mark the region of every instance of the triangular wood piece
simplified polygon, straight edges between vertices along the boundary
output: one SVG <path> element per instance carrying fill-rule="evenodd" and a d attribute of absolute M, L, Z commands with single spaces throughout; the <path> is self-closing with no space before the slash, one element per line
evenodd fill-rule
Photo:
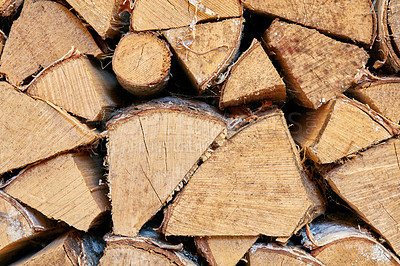
<path fill-rule="evenodd" d="M 174 98 L 164 98 L 160 100 L 155 100 L 145 104 L 129 108 L 109 122 L 107 126 L 109 140 L 108 147 L 109 178 L 112 203 L 113 229 L 115 234 L 130 236 L 135 236 L 139 230 L 163 205 L 170 195 L 214 140 L 225 128 L 225 120 L 208 106 L 203 104 L 185 101 Z"/>
<path fill-rule="evenodd" d="M 330 34 L 366 45 L 370 46 L 374 42 L 376 31 L 376 20 L 372 5 L 370 0 L 355 0 L 347 1 L 343 0 L 337 1 L 326 1 L 324 0 L 293 2 L 293 0 L 271 1 L 259 0 L 241 0 L 245 7 L 256 12 L 270 15 L 288 20 L 310 27 L 315 28 L 323 32 Z"/>
<path fill-rule="evenodd" d="M 330 101 L 317 110 L 305 110 L 299 121 L 294 121 L 292 131 L 293 138 L 302 148 L 306 150 L 308 156 L 313 160 L 318 163 L 326 164 L 331 163 L 371 146 L 391 137 L 393 135 L 398 133 L 399 127 L 389 121 L 368 107 L 356 101 L 350 99 L 344 96 L 339 96 L 338 98 Z"/>
<path fill-rule="evenodd" d="M 222 88 L 220 103 L 221 108 L 240 105 L 255 101 L 270 100 L 275 103 L 283 103 L 286 98 L 286 89 L 285 84 L 272 64 L 268 56 L 261 45 L 259 41 L 254 41 L 248 50 L 244 52 L 230 70 L 230 74 Z"/>
<path fill-rule="evenodd" d="M 11 16 L 15 14 L 20 6 L 24 1 L 25 0 L 0 0 L 0 17 L 7 17 Z"/>
<path fill-rule="evenodd" d="M 259 236 L 216 236 L 214 237 L 198 237 L 194 240 L 197 247 L 210 264 L 210 265 L 215 266 L 219 265 L 222 266 L 235 266 L 250 248 L 257 240 Z"/>
<path fill-rule="evenodd" d="M 36 211 L 28 207 L 24 206 L 19 202 L 15 199 L 1 190 L 0 191 L 0 250 L 6 246 L 20 239 L 31 236 L 36 232 L 41 231 L 47 228 L 54 226 L 55 225 L 44 216 Z"/>
<path fill-rule="evenodd" d="M 117 35 L 120 27 L 120 22 L 119 11 L 121 3 L 125 0 L 115 0 L 111 1 L 103 0 L 66 0 L 93 28 L 103 39 L 108 38 L 112 38 Z"/>
<path fill-rule="evenodd" d="M 384 143 L 373 147 L 355 158 L 336 168 L 327 174 L 326 179 L 336 193 L 344 200 L 368 223 L 378 230 L 378 231 L 388 242 L 397 254 L 400 254 L 400 233 L 398 229 L 400 225 L 400 210 L 397 203 L 400 201 L 400 195 L 397 190 L 400 186 L 400 166 L 399 162 L 400 146 L 400 139 L 392 139 Z"/>
<path fill-rule="evenodd" d="M 220 22 L 207 23 L 196 25 L 194 28 L 190 27 L 186 27 L 164 31 L 164 35 L 170 44 L 173 50 L 184 70 L 188 75 L 191 81 L 200 92 L 204 91 L 209 87 L 213 85 L 213 81 L 228 67 L 233 60 L 238 50 L 241 37 L 243 20 L 242 18 L 237 18 L 233 19 L 227 19 Z"/>
<path fill-rule="evenodd" d="M 293 246 L 287 246 L 283 247 L 276 244 L 270 243 L 268 244 L 255 244 L 251 249 L 249 253 L 248 258 L 249 265 L 253 266 L 276 265 L 294 266 L 301 265 L 320 266 L 325 265 L 313 257 L 308 253 L 301 249 Z"/>
<path fill-rule="evenodd" d="M 310 29 L 297 25 L 279 21 L 275 21 L 265 33 L 263 39 L 272 53 L 276 54 L 276 58 L 283 69 L 283 74 L 289 89 L 299 104 L 306 107 L 315 109 L 349 88 L 352 84 L 360 70 L 364 68 L 369 57 L 366 51 L 354 45 L 345 43 L 341 43 L 324 35 L 313 29 Z"/>
<path fill-rule="evenodd" d="M 23 82 L 26 78 L 33 74 L 41 67 L 45 67 L 64 56 L 73 46 L 83 53 L 96 56 L 102 53 L 92 36 L 79 19 L 72 14 L 67 8 L 55 2 L 49 1 L 26 1 L 20 16 L 13 24 L 0 61 L 0 73 L 5 73 L 9 81 L 13 84 L 18 85 Z"/>
<path fill-rule="evenodd" d="M 242 8 L 240 2 L 236 0 L 205 1 L 189 0 L 154 0 L 150 1 L 146 0 L 135 0 L 133 11 L 132 10 L 131 24 L 134 31 L 140 31 L 153 30 L 168 29 L 182 27 L 196 24 L 198 22 L 206 20 L 214 20 L 235 17 L 240 17 L 242 14 Z"/>
<path fill-rule="evenodd" d="M 88 229 L 92 221 L 102 212 L 110 209 L 109 202 L 107 195 L 107 188 L 101 180 L 103 174 L 102 167 L 102 160 L 99 158 L 93 158 L 89 154 L 81 153 L 68 153 L 33 166 L 24 171 L 15 178 L 9 185 L 5 187 L 5 192 L 17 199 L 51 218 L 64 221 L 75 228 L 85 231 Z"/>
<path fill-rule="evenodd" d="M 49 101 L 71 113 L 91 121 L 104 119 L 111 110 L 116 107 L 121 100 L 118 99 L 118 83 L 115 76 L 97 66 L 84 55 L 75 49 L 69 52 L 66 56 L 52 64 L 42 71 L 27 87 L 27 93 Z"/>
<path fill-rule="evenodd" d="M 143 237 L 131 238 L 133 237 L 118 237 L 113 236 L 106 238 L 107 245 L 103 256 L 100 260 L 100 265 L 115 265 L 117 259 L 119 265 L 164 265 L 193 266 L 197 265 L 187 256 L 183 252 L 177 251 L 181 249 L 181 245 L 169 245 L 169 249 L 158 245 L 150 239 Z"/>
<path fill-rule="evenodd" d="M 400 79 L 396 78 L 381 78 L 377 81 L 367 82 L 362 83 L 355 87 L 347 91 L 358 100 L 371 107 L 372 109 L 388 118 L 396 124 L 400 123 L 400 101 L 397 100 L 400 98 Z"/>
<path fill-rule="evenodd" d="M 311 224 L 309 232 L 302 232 L 303 239 L 302 241 L 304 246 L 311 250 L 311 254 L 325 265 L 400 265 L 400 260 L 392 253 L 388 250 L 374 238 L 364 229 L 359 227 L 357 228 L 341 222 L 319 222 Z"/>
<path fill-rule="evenodd" d="M 320 213 L 322 204 L 313 185 L 304 174 L 297 150 L 288 130 L 282 111 L 273 110 L 251 123 L 241 128 L 220 147 L 215 150 L 208 159 L 196 171 L 186 186 L 177 197 L 173 204 L 168 207 L 162 229 L 168 235 L 215 236 L 257 236 L 261 234 L 272 236 L 290 237 L 305 222 Z"/>
<path fill-rule="evenodd" d="M 63 111 L 55 108 L 40 100 L 35 100 L 24 94 L 16 91 L 12 86 L 4 82 L 0 82 L 0 95 L 2 100 L 0 103 L 0 122 L 3 126 L 0 129 L 0 162 L 0 174 L 16 168 L 20 168 L 26 165 L 49 157 L 64 151 L 74 149 L 80 146 L 90 144 L 100 137 L 94 132 L 74 118 Z"/>

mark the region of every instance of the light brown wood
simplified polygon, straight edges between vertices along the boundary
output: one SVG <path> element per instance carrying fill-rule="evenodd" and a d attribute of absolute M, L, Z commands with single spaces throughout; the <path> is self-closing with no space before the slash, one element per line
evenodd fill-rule
<path fill-rule="evenodd" d="M 213 86 L 216 79 L 231 63 L 238 50 L 241 37 L 243 20 L 244 19 L 238 18 L 228 19 L 218 22 L 200 24 L 193 27 L 186 27 L 164 31 L 163 34 L 169 43 L 176 57 L 184 70 L 188 75 L 191 81 L 200 92 L 204 91 L 208 88 Z"/>
<path fill-rule="evenodd" d="M 24 1 L 25 0 L 0 0 L 0 17 L 8 17 L 14 15 L 17 11 L 20 6 Z"/>
<path fill-rule="evenodd" d="M 128 237 L 108 237 L 106 239 L 107 245 L 103 256 L 100 260 L 100 265 L 167 265 L 190 266 L 197 265 L 188 258 L 181 252 L 180 252 L 175 249 L 168 250 L 170 249 L 160 247 L 156 245 L 150 239 L 143 237 L 134 238 Z"/>
<path fill-rule="evenodd" d="M 77 18 L 63 6 L 55 2 L 49 1 L 26 1 L 20 16 L 13 24 L 0 61 L 0 73 L 6 73 L 8 81 L 15 85 L 19 85 L 27 78 L 38 70 L 40 66 L 45 67 L 64 56 L 73 46 L 83 53 L 96 56 L 102 53 L 90 33 L 83 25 L 81 21 Z"/>
<path fill-rule="evenodd" d="M 139 230 L 165 203 L 174 190 L 214 140 L 225 128 L 225 120 L 208 106 L 203 104 L 185 101 L 174 98 L 164 98 L 160 100 L 155 100 L 146 104 L 132 107 L 125 110 L 107 124 L 109 142 L 108 147 L 109 178 L 112 203 L 113 225 L 113 232 L 120 235 L 135 236 Z"/>
<path fill-rule="evenodd" d="M 265 33 L 263 39 L 269 50 L 276 55 L 277 60 L 283 69 L 283 73 L 288 89 L 299 104 L 308 108 L 316 109 L 326 102 L 348 89 L 353 83 L 357 79 L 357 75 L 365 66 L 369 57 L 366 51 L 354 45 L 339 42 L 324 35 L 315 30 L 307 28 L 297 25 L 279 21 L 274 21 Z"/>
<path fill-rule="evenodd" d="M 112 62 L 114 71 L 121 85 L 127 90 L 133 94 L 139 96 L 151 96 L 161 91 L 166 86 L 169 79 L 171 60 L 171 54 L 168 45 L 154 34 L 149 32 L 144 33 L 129 33 L 122 38 L 115 51 Z"/>
<path fill-rule="evenodd" d="M 398 124 L 400 123 L 400 103 L 398 100 L 400 97 L 400 79 L 396 78 L 379 78 L 379 80 L 369 82 L 369 81 L 360 84 L 353 88 L 348 91 L 351 95 L 361 102 L 371 107 L 372 109 L 388 118 L 395 123 Z"/>
<path fill-rule="evenodd" d="M 118 83 L 114 75 L 108 72 L 103 70 L 88 58 L 75 49 L 73 49 L 61 59 L 50 65 L 37 75 L 33 81 L 27 86 L 26 90 L 28 94 L 49 101 L 71 113 L 91 121 L 102 120 L 106 118 L 112 110 L 120 103 Z"/>
<path fill-rule="evenodd" d="M 250 248 L 257 240 L 258 236 L 217 236 L 213 237 L 198 237 L 194 239 L 196 245 L 198 249 L 211 265 L 235 266 Z"/>
<path fill-rule="evenodd" d="M 103 39 L 108 38 L 113 38 L 114 36 L 119 34 L 120 22 L 119 13 L 119 9 L 121 4 L 124 0 L 86 0 L 66 0 L 95 30 Z"/>
<path fill-rule="evenodd" d="M 393 135 L 397 134 L 399 127 L 383 117 L 368 107 L 356 101 L 343 96 L 338 96 L 337 100 L 332 100 L 317 110 L 308 110 L 303 113 L 301 119 L 295 122 L 292 132 L 293 137 L 298 144 L 306 151 L 308 156 L 317 163 L 324 164 L 331 163 L 369 147 L 391 137 Z"/>
<path fill-rule="evenodd" d="M 325 265 L 396 265 L 400 265 L 400 260 L 375 239 L 364 229 L 360 227 L 354 227 L 341 222 L 319 222 L 311 224 L 309 234 L 302 232 L 303 240 L 302 239 L 303 245 L 312 250 L 311 254 Z"/>
<path fill-rule="evenodd" d="M 347 0 L 329 1 L 319 0 L 313 1 L 309 0 L 303 1 L 290 0 L 276 1 L 254 0 L 242 0 L 243 5 L 251 10 L 282 18 L 310 27 L 314 28 L 320 31 L 349 40 L 355 41 L 367 46 L 371 46 L 375 38 L 376 32 L 376 19 L 372 4 L 370 0 Z"/>
<path fill-rule="evenodd" d="M 321 266 L 325 265 L 319 261 L 303 250 L 293 246 L 288 246 L 284 247 L 271 243 L 266 244 L 256 244 L 250 249 L 248 257 L 248 262 L 250 266 L 278 265 L 292 266 L 303 265 Z"/>
<path fill-rule="evenodd" d="M 20 168 L 27 165 L 47 158 L 64 151 L 71 150 L 83 145 L 87 145 L 99 138 L 99 135 L 63 111 L 40 100 L 36 100 L 18 91 L 6 82 L 0 82 L 0 93 L 2 100 L 0 103 L 0 122 L 3 126 L 0 129 L 0 168 L 0 174 L 13 169 Z"/>
<path fill-rule="evenodd" d="M 254 40 L 250 48 L 244 52 L 231 68 L 230 73 L 222 88 L 220 103 L 220 108 L 240 105 L 256 101 L 269 100 L 275 103 L 283 103 L 286 98 L 286 87 L 277 71 L 272 64 L 268 56 L 265 52 L 260 42 Z"/>
<path fill-rule="evenodd" d="M 107 195 L 107 188 L 101 180 L 103 174 L 101 158 L 96 158 L 84 153 L 67 153 L 33 166 L 29 168 L 17 176 L 9 185 L 5 187 L 5 192 L 25 203 L 49 217 L 57 220 L 61 220 L 80 230 L 87 231 L 92 221 L 102 212 L 111 209 Z"/>
<path fill-rule="evenodd" d="M 286 122 L 282 112 L 278 110 L 273 110 L 243 127 L 227 138 L 225 143 L 215 150 L 193 175 L 189 182 L 179 194 L 173 204 L 168 207 L 162 228 L 163 232 L 167 235 L 212 236 L 257 236 L 261 234 L 288 238 L 310 219 L 318 215 L 323 208 L 323 204 L 314 186 L 305 175 L 299 159 L 298 152 L 287 128 Z"/>
<path fill-rule="evenodd" d="M 384 143 L 373 147 L 353 159 L 329 172 L 326 176 L 328 182 L 334 191 L 352 207 L 365 221 L 373 226 L 388 242 L 398 255 L 400 252 L 400 233 L 398 229 L 400 218 L 400 212 L 396 203 L 400 201 L 400 197 L 398 193 L 400 170 L 399 158 L 400 142 L 398 139 L 392 139 Z"/>
<path fill-rule="evenodd" d="M 240 17 L 242 14 L 242 7 L 239 0 L 204 0 L 200 1 L 194 0 L 136 0 L 134 4 L 131 20 L 131 24 L 134 31 L 138 31 L 155 30 L 175 28 L 194 25 L 198 22 L 206 20 L 214 20 L 235 17 Z"/>

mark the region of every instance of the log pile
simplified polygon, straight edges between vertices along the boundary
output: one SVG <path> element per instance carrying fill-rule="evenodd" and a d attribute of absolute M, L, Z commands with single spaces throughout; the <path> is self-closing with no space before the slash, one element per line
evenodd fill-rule
<path fill-rule="evenodd" d="M 400 265 L 400 158 L 400 92 L 400 41 L 400 0 L 278 1 L 246 0 L 0 0 L 0 149 L 0 265 L 253 265 Z"/>

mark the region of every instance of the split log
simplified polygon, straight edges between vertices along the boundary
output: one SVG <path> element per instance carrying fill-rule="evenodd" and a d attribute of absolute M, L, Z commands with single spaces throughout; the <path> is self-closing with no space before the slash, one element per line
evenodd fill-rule
<path fill-rule="evenodd" d="M 18 8 L 19 8 L 24 1 L 25 0 L 0 0 L 0 17 L 9 17 L 17 13 Z"/>
<path fill-rule="evenodd" d="M 151 239 L 143 237 L 131 238 L 133 237 L 121 237 L 111 236 L 106 238 L 106 248 L 103 256 L 100 260 L 100 265 L 168 265 L 191 266 L 197 265 L 188 257 L 184 253 L 179 251 L 182 249 L 182 245 L 178 245 L 160 246 L 155 244 Z"/>
<path fill-rule="evenodd" d="M 177 59 L 193 84 L 200 92 L 204 92 L 207 88 L 211 87 L 217 78 L 232 62 L 238 50 L 242 32 L 243 18 L 235 18 L 211 23 L 200 24 L 193 27 L 186 27 L 164 31 L 163 33 L 165 37 L 170 44 Z"/>
<path fill-rule="evenodd" d="M 260 42 L 254 40 L 249 49 L 245 51 L 230 69 L 230 74 L 222 88 L 220 102 L 220 108 L 241 105 L 250 102 L 265 100 L 269 100 L 275 103 L 281 103 L 285 102 L 286 96 L 286 87 L 278 73 L 272 64 L 268 56 L 262 47 Z"/>
<path fill-rule="evenodd" d="M 0 173 L 4 173 L 13 169 L 20 168 L 32 163 L 48 158 L 61 152 L 74 149 L 80 146 L 92 143 L 99 138 L 99 135 L 63 111 L 40 100 L 36 100 L 18 91 L 6 82 L 0 82 L 0 93 L 2 100 L 0 103 L 0 122 L 3 126 L 0 129 L 0 163 Z"/>
<path fill-rule="evenodd" d="M 119 30 L 121 26 L 119 14 L 120 6 L 124 0 L 114 0 L 110 1 L 104 0 L 67 0 L 68 3 L 83 17 L 103 39 L 108 38 L 112 38 L 120 34 Z"/>
<path fill-rule="evenodd" d="M 319 266 L 325 265 L 319 261 L 303 250 L 293 246 L 285 246 L 285 247 L 270 243 L 268 244 L 255 244 L 250 250 L 248 257 L 249 266 L 277 265 L 294 266 L 306 264 L 306 265 Z"/>
<path fill-rule="evenodd" d="M 308 110 L 301 114 L 299 120 L 294 122 L 295 127 L 291 131 L 294 139 L 306 152 L 308 157 L 314 161 L 321 164 L 326 164 L 336 162 L 340 159 L 360 151 L 389 138 L 398 133 L 400 128 L 368 107 L 356 101 L 341 95 L 321 107 L 317 110 Z"/>
<path fill-rule="evenodd" d="M 193 166 L 197 164 L 198 160 L 214 140 L 225 128 L 225 120 L 212 109 L 205 104 L 190 102 L 172 98 L 165 98 L 140 105 L 134 106 L 123 111 L 117 116 L 107 123 L 109 141 L 108 146 L 109 177 L 111 200 L 112 198 L 113 232 L 120 235 L 135 236 L 143 225 L 160 210 L 174 190 Z"/>
<path fill-rule="evenodd" d="M 47 216 L 57 220 L 61 220 L 78 229 L 85 231 L 89 228 L 91 223 L 100 213 L 110 209 L 109 202 L 107 195 L 107 188 L 101 179 L 103 174 L 101 158 L 96 158 L 84 153 L 68 153 L 35 165 L 22 172 L 9 184 L 5 188 L 5 192 L 25 203 Z"/>
<path fill-rule="evenodd" d="M 185 26 L 194 25 L 198 22 L 207 20 L 208 21 L 226 18 L 239 17 L 242 15 L 242 7 L 239 0 L 200 1 L 194 0 L 155 0 L 151 1 L 143 0 L 136 0 L 133 8 L 131 20 L 131 26 L 135 32 L 136 31 L 156 30 L 176 28 Z"/>
<path fill-rule="evenodd" d="M 0 61 L 0 73 L 5 73 L 9 81 L 15 85 L 19 85 L 27 78 L 38 70 L 40 66 L 45 67 L 64 56 L 73 46 L 83 53 L 96 56 L 102 53 L 92 36 L 79 19 L 74 16 L 67 8 L 55 2 L 49 1 L 25 1 L 20 17 L 13 24 Z"/>
<path fill-rule="evenodd" d="M 41 98 L 53 103 L 58 106 L 75 115 L 86 119 L 92 121 L 105 119 L 111 112 L 121 101 L 118 97 L 118 83 L 114 75 L 106 71 L 102 70 L 85 56 L 75 49 L 73 49 L 61 59 L 51 64 L 36 76 L 34 80 L 27 86 L 26 90 L 29 95 Z"/>
<path fill-rule="evenodd" d="M 305 175 L 299 159 L 298 152 L 287 128 L 286 122 L 282 112 L 277 110 L 273 110 L 231 134 L 194 173 L 189 182 L 167 209 L 161 230 L 168 235 L 209 236 L 257 236 L 261 234 L 282 238 L 288 238 L 304 224 L 321 212 L 323 208 L 323 203 L 314 186 Z"/>
<path fill-rule="evenodd" d="M 309 1 L 296 1 L 290 0 L 276 1 L 254 0 L 242 0 L 243 5 L 250 10 L 281 18 L 301 24 L 305 26 L 313 28 L 330 35 L 358 42 L 366 46 L 371 46 L 376 36 L 376 19 L 372 4 L 370 0 L 351 0 L 327 1 L 323 0 Z M 309 44 L 314 44 L 311 40 Z M 319 49 L 324 50 L 320 46 Z"/>
<path fill-rule="evenodd" d="M 400 260 L 369 234 L 365 229 L 353 227 L 341 222 L 317 222 L 310 225 L 310 231 L 302 233 L 303 239 L 302 241 L 304 246 L 311 250 L 311 254 L 325 265 L 400 265 Z"/>
<path fill-rule="evenodd" d="M 43 215 L 32 209 L 28 207 L 23 205 L 15 199 L 9 195 L 0 190 L 0 249 L 2 249 L 6 246 L 20 239 L 31 236 L 36 232 L 38 232 L 54 226 L 54 224 L 50 221 Z"/>
<path fill-rule="evenodd" d="M 400 225 L 400 211 L 396 203 L 400 201 L 400 196 L 398 192 L 400 185 L 400 167 L 398 155 L 400 151 L 400 139 L 391 139 L 385 143 L 375 146 L 352 159 L 343 165 L 337 167 L 326 175 L 326 179 L 334 191 L 352 207 L 356 213 L 379 232 L 388 242 L 397 254 L 400 254 L 400 233 L 398 229 Z"/>
<path fill-rule="evenodd" d="M 3 31 L 0 30 L 0 56 L 1 56 L 3 49 L 6 39 L 6 37 Z"/>
<path fill-rule="evenodd" d="M 398 100 L 400 97 L 400 78 L 380 78 L 375 81 L 369 81 L 361 83 L 347 91 L 349 94 L 361 102 L 367 105 L 377 112 L 383 115 L 392 121 L 397 124 L 400 122 L 400 103 Z"/>
<path fill-rule="evenodd" d="M 130 33 L 124 36 L 120 41 L 115 51 L 112 62 L 114 71 L 121 85 L 127 90 L 133 94 L 139 96 L 151 96 L 161 91 L 168 83 L 171 63 L 171 58 L 170 51 L 166 42 L 160 39 L 154 34 L 147 32 L 145 33 Z"/>
<path fill-rule="evenodd" d="M 196 245 L 200 252 L 207 260 L 210 265 L 215 266 L 219 265 L 228 266 L 235 266 L 239 261 L 258 239 L 258 236 L 237 236 L 239 237 L 231 236 L 215 236 L 213 237 L 198 237 L 194 240 Z"/>
<path fill-rule="evenodd" d="M 365 50 L 354 45 L 338 42 L 314 30 L 297 25 L 279 21 L 274 21 L 265 33 L 263 37 L 265 44 L 272 53 L 276 54 L 276 58 L 283 69 L 283 74 L 288 88 L 292 93 L 298 103 L 304 107 L 316 109 L 326 102 L 348 89 L 352 85 L 355 80 L 357 75 L 365 66 L 369 57 Z"/>

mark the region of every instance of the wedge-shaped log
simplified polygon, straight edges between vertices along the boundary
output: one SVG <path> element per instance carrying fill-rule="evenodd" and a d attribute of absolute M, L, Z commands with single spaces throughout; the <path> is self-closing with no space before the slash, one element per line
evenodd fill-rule
<path fill-rule="evenodd" d="M 14 15 L 17 11 L 20 6 L 24 1 L 25 0 L 0 0 L 0 17 L 8 17 Z"/>
<path fill-rule="evenodd" d="M 398 100 L 400 97 L 400 78 L 381 78 L 376 81 L 370 81 L 362 83 L 348 90 L 351 95 L 361 102 L 371 107 L 372 109 L 388 118 L 392 121 L 397 124 L 400 122 L 400 103 Z"/>
<path fill-rule="evenodd" d="M 118 97 L 118 83 L 114 75 L 108 72 L 103 70 L 74 48 L 66 56 L 52 64 L 45 69 L 28 85 L 26 90 L 29 95 L 41 98 L 51 102 L 63 108 L 67 111 L 90 121 L 101 120 L 107 117 L 107 113 L 110 113 L 111 109 L 115 108 L 121 101 Z"/>
<path fill-rule="evenodd" d="M 114 71 L 117 76 L 119 83 L 127 90 L 133 94 L 139 96 L 150 96 L 159 92 L 166 86 L 169 79 L 170 68 L 171 64 L 171 57 L 168 45 L 154 34 L 147 32 L 145 33 L 130 33 L 124 36 L 119 43 L 115 51 L 112 62 Z"/>
<path fill-rule="evenodd" d="M 315 266 L 320 266 L 325 265 L 319 261 L 303 250 L 297 247 L 291 246 L 287 246 L 283 247 L 272 243 L 267 244 L 255 244 L 250 250 L 248 255 L 248 259 L 249 265 L 253 266 L 274 265 L 283 265 L 292 266 L 303 265 L 303 264 Z"/>
<path fill-rule="evenodd" d="M 193 27 L 186 27 L 164 31 L 163 34 L 170 44 L 182 67 L 196 88 L 201 92 L 212 86 L 215 80 L 230 64 L 233 60 L 238 50 L 241 37 L 243 20 L 242 18 L 234 18 L 225 20 L 218 22 L 200 24 Z"/>
<path fill-rule="evenodd" d="M 342 221 L 334 222 L 317 222 L 312 224 L 309 231 L 304 230 L 302 234 L 303 238 L 302 242 L 304 246 L 311 250 L 311 254 L 325 265 L 396 265 L 400 265 L 400 260 L 392 253 L 388 250 L 374 238 L 364 229 L 359 227 L 354 227 Z"/>
<path fill-rule="evenodd" d="M 316 109 L 326 102 L 348 89 L 352 84 L 360 70 L 364 68 L 369 57 L 366 51 L 354 45 L 339 42 L 324 35 L 313 29 L 310 29 L 297 25 L 279 21 L 274 21 L 265 33 L 263 38 L 269 50 L 275 54 L 277 60 L 283 69 L 283 74 L 289 90 L 292 91 L 293 96 L 299 104 L 308 108 Z"/>
<path fill-rule="evenodd" d="M 400 185 L 400 167 L 398 155 L 400 150 L 400 139 L 391 139 L 384 143 L 373 147 L 359 155 L 353 159 L 329 172 L 326 176 L 327 181 L 335 192 L 351 206 L 364 220 L 375 228 L 388 242 L 397 254 L 400 254 L 400 233 L 398 229 L 400 225 L 400 211 L 397 204 L 400 200 L 400 196 L 398 192 Z"/>
<path fill-rule="evenodd" d="M 26 95 L 15 90 L 12 86 L 4 82 L 0 82 L 0 93 L 2 100 L 0 103 L 0 122 L 3 126 L 0 129 L 0 148 L 2 151 L 0 154 L 0 174 L 13 169 L 20 168 L 28 164 L 42 160 L 64 151 L 71 150 L 83 145 L 87 145 L 99 138 L 99 135 L 65 112 L 40 100 L 36 100 Z"/>
<path fill-rule="evenodd" d="M 320 213 L 323 205 L 313 185 L 304 174 L 297 150 L 289 132 L 282 112 L 278 110 L 273 110 L 251 123 L 243 127 L 236 132 L 203 163 L 193 175 L 188 183 L 167 210 L 162 229 L 168 235 L 213 236 L 257 236 L 261 234 L 283 238 L 288 238 L 310 219 Z"/>
<path fill-rule="evenodd" d="M 101 180 L 103 174 L 102 165 L 102 160 L 99 158 L 92 158 L 89 154 L 81 153 L 68 153 L 35 165 L 22 172 L 5 188 L 5 192 L 23 202 L 47 216 L 55 219 L 64 221 L 75 228 L 85 231 L 88 229 L 92 221 L 101 213 L 110 209 L 110 205 L 107 195 L 107 187 Z"/>
<path fill-rule="evenodd" d="M 214 237 L 199 237 L 195 238 L 195 243 L 199 251 L 200 251 L 210 264 L 214 266 L 218 265 L 231 266 L 229 265 L 235 266 L 255 242 L 259 238 L 256 236 L 216 236 Z"/>
<path fill-rule="evenodd" d="M 104 0 L 67 0 L 68 3 L 90 24 L 103 39 L 108 38 L 112 38 L 119 33 L 120 23 L 119 11 L 121 3 L 125 0 L 114 0 L 110 1 Z"/>
<path fill-rule="evenodd" d="M 55 2 L 49 1 L 26 1 L 20 16 L 13 24 L 0 61 L 0 73 L 5 73 L 9 81 L 17 86 L 38 70 L 40 66 L 45 67 L 64 56 L 73 46 L 83 53 L 96 56 L 102 53 L 91 35 L 79 19 L 72 14 L 67 8 Z"/>
<path fill-rule="evenodd" d="M 242 54 L 235 64 L 231 67 L 230 74 L 222 88 L 220 103 L 220 108 L 240 105 L 256 101 L 269 100 L 275 103 L 283 103 L 286 98 L 286 87 L 277 71 L 272 64 L 268 56 L 265 52 L 260 42 L 254 40 L 250 48 Z"/>
<path fill-rule="evenodd" d="M 183 252 L 177 251 L 182 249 L 182 245 L 159 245 L 148 238 L 144 237 L 139 237 L 135 238 L 129 237 L 120 237 L 112 236 L 107 238 L 106 239 L 106 248 L 103 256 L 100 260 L 100 265 L 164 265 L 193 266 L 197 265 L 187 256 Z"/>
<path fill-rule="evenodd" d="M 163 205 L 174 190 L 214 140 L 225 128 L 225 120 L 205 104 L 194 103 L 173 98 L 164 98 L 160 100 L 155 100 L 143 105 L 135 106 L 127 109 L 108 123 L 107 127 L 109 139 L 108 150 L 109 177 L 112 205 L 113 230 L 115 234 L 130 236 L 135 236 L 139 230 Z"/>
<path fill-rule="evenodd" d="M 295 0 L 272 1 L 258 0 L 241 0 L 245 7 L 259 13 L 263 13 L 295 22 L 335 36 L 358 42 L 367 46 L 372 45 L 376 34 L 376 20 L 372 4 L 370 0 L 351 0 L 327 1 L 321 0 L 311 1 L 309 0 L 300 2 Z"/>
<path fill-rule="evenodd" d="M 222 0 L 218 1 L 210 0 L 205 1 L 189 0 L 154 0 L 150 1 L 146 0 L 139 0 L 135 1 L 131 19 L 132 28 L 137 31 L 168 29 L 182 27 L 196 24 L 197 22 L 207 20 L 215 20 L 224 18 L 239 17 L 242 15 L 242 8 L 240 2 L 237 0 Z"/>
<path fill-rule="evenodd" d="M 324 164 L 331 163 L 378 143 L 389 138 L 393 135 L 398 134 L 399 130 L 398 126 L 381 116 L 367 106 L 343 96 L 338 96 L 338 98 L 330 101 L 317 110 L 308 110 L 301 114 L 299 120 L 295 122 L 292 132 L 293 137 L 298 144 L 307 151 L 307 156 L 318 163 Z"/>
<path fill-rule="evenodd" d="M 15 199 L 1 190 L 0 191 L 0 250 L 6 246 L 20 239 L 31 236 L 36 232 L 41 231 L 47 228 L 54 226 L 55 225 L 46 218 L 46 217 L 34 210 L 28 207 L 23 205 Z"/>

